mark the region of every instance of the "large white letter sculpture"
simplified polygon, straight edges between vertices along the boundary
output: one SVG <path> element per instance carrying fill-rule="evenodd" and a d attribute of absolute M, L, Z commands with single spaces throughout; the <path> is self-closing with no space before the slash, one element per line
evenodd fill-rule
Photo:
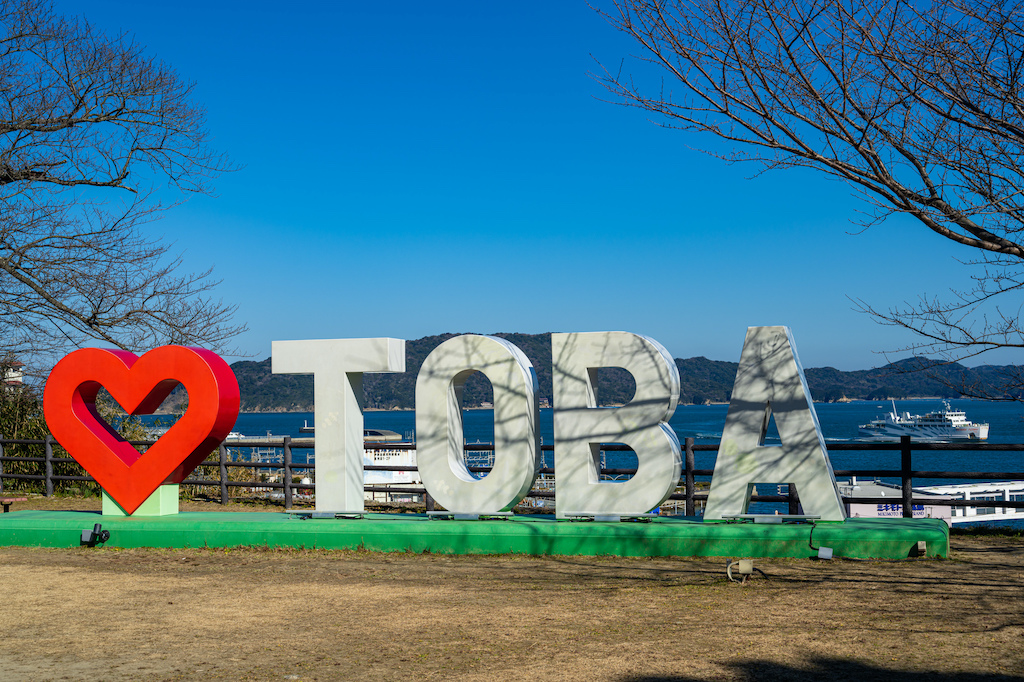
<path fill-rule="evenodd" d="M 523 352 L 510 342 L 492 336 L 464 335 L 449 339 L 438 346 L 425 359 L 417 379 L 416 396 L 417 459 L 420 476 L 426 489 L 447 510 L 460 513 L 483 514 L 509 511 L 528 494 L 533 484 L 540 461 L 538 422 L 537 380 L 534 368 Z M 472 476 L 465 463 L 461 397 L 465 381 L 476 371 L 482 372 L 491 382 L 494 396 L 494 464 L 490 473 L 480 480 Z"/>
<path fill-rule="evenodd" d="M 362 512 L 364 508 L 363 437 L 363 407 L 362 372 L 405 372 L 405 340 L 389 338 L 354 339 L 289 341 L 272 341 L 272 373 L 314 374 L 314 387 L 316 450 L 316 509 L 322 511 Z"/>
<path fill-rule="evenodd" d="M 661 504 L 677 487 L 681 471 L 681 453 L 678 439 L 667 423 L 676 408 L 680 387 L 678 370 L 668 351 L 653 339 L 625 332 L 552 334 L 552 352 L 556 488 L 556 516 L 560 518 L 573 514 L 624 515 L 645 513 Z M 620 367 L 631 373 L 636 382 L 636 393 L 630 404 L 615 408 L 598 408 L 597 403 L 597 368 Z M 626 482 L 602 482 L 599 478 L 599 455 L 601 443 L 621 443 L 631 446 L 638 459 L 638 472 Z"/>
<path fill-rule="evenodd" d="M 790 331 L 786 326 L 748 328 L 716 461 L 714 474 L 704 516 L 705 520 L 722 519 L 724 515 L 745 514 L 755 484 L 795 484 L 804 514 L 820 516 L 822 520 L 844 520 L 845 512 L 810 395 Z M 764 440 L 770 420 L 774 417 L 782 445 L 765 447 Z"/>

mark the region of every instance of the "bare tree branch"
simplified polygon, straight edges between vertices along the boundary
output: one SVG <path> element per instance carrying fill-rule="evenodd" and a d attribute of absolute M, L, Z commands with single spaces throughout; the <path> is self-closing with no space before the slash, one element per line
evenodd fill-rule
<path fill-rule="evenodd" d="M 212 273 L 180 274 L 181 262 L 158 237 L 149 236 L 142 228 L 169 207 L 154 198 L 164 184 L 185 192 L 209 192 L 209 180 L 231 168 L 226 158 L 208 148 L 204 111 L 192 102 L 192 84 L 182 80 L 166 65 L 149 56 L 129 35 L 105 36 L 83 20 L 56 16 L 48 0 L 0 0 L 0 354 L 13 354 L 21 359 L 44 358 L 92 342 L 141 351 L 170 341 L 218 348 L 244 328 L 231 322 L 236 308 L 214 299 Z"/>
<path fill-rule="evenodd" d="M 619 103 L 651 112 L 666 127 L 711 134 L 735 144 L 732 154 L 719 158 L 757 162 L 767 169 L 809 167 L 849 183 L 874 209 L 870 224 L 898 212 L 911 215 L 932 232 L 978 252 L 973 290 L 952 292 L 950 300 L 931 298 L 884 311 L 858 301 L 860 308 L 883 322 L 911 330 L 923 340 L 906 348 L 941 356 L 949 361 L 968 358 L 994 348 L 1024 347 L 1019 301 L 1024 278 L 1024 4 L 999 0 L 936 0 L 930 3 L 890 0 L 613 0 L 614 10 L 596 10 L 642 48 L 637 58 L 667 72 L 678 88 L 668 92 L 639 84 L 633 76 L 601 68 L 595 76 Z M 1019 303 L 996 308 L 1010 298 Z"/>

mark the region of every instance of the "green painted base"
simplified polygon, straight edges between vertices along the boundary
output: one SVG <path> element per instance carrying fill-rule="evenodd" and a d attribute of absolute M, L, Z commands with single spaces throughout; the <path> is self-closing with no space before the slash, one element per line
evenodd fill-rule
<path fill-rule="evenodd" d="M 523 516 L 508 520 L 464 521 L 429 519 L 424 515 L 400 514 L 368 514 L 362 519 L 311 519 L 283 513 L 191 512 L 159 517 L 112 517 L 90 512 L 22 511 L 0 514 L 0 546 L 79 547 L 82 531 L 100 521 L 110 533 L 109 547 L 222 547 L 255 546 L 425 552 L 452 554 L 598 555 L 637 556 L 817 557 L 819 547 L 831 547 L 834 557 L 902 559 L 916 552 L 918 541 L 925 541 L 927 557 L 945 557 L 948 553 L 948 526 L 939 519 L 849 519 L 845 522 L 809 524 L 704 523 L 696 519 L 658 518 L 650 522 L 609 523 L 556 521 L 550 516 Z"/>
<path fill-rule="evenodd" d="M 178 514 L 179 508 L 179 484 L 168 484 L 158 487 L 156 491 L 139 506 L 131 516 L 136 517 L 148 517 L 174 515 Z M 102 516 L 125 517 L 129 516 L 120 505 L 109 496 L 104 489 L 102 493 Z"/>

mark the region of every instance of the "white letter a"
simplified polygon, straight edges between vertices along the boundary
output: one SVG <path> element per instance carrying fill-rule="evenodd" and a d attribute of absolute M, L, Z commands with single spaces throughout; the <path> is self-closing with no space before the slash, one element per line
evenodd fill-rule
<path fill-rule="evenodd" d="M 822 434 L 790 331 L 786 326 L 748 328 L 717 458 L 704 516 L 704 520 L 720 520 L 726 515 L 745 514 L 755 484 L 794 484 L 805 515 L 818 515 L 822 520 L 843 521 L 846 516 Z M 777 426 L 782 445 L 764 446 L 765 431 L 772 416 Z"/>

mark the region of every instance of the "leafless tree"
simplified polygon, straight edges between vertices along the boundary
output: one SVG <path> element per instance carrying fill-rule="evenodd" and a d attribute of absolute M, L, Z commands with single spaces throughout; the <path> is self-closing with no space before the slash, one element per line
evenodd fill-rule
<path fill-rule="evenodd" d="M 142 228 L 187 192 L 208 192 L 208 180 L 229 168 L 228 160 L 208 147 L 204 111 L 191 101 L 193 85 L 151 56 L 127 34 L 107 36 L 81 19 L 57 16 L 48 0 L 0 0 L 0 354 L 13 354 L 28 363 L 88 343 L 142 350 L 166 343 L 187 343 L 217 348 L 243 328 L 231 323 L 235 308 L 212 297 L 211 272 L 181 274 L 181 262 L 166 243 Z"/>
<path fill-rule="evenodd" d="M 975 0 L 614 0 L 614 10 L 598 10 L 611 24 L 636 40 L 643 49 L 637 58 L 658 65 L 662 83 L 642 81 L 651 71 L 642 67 L 636 77 L 603 66 L 597 76 L 619 102 L 651 112 L 662 125 L 712 134 L 731 143 L 732 152 L 716 155 L 729 160 L 752 160 L 766 169 L 809 167 L 849 183 L 869 205 L 864 222 L 870 226 L 894 213 L 909 214 L 934 233 L 971 249 L 972 285 L 942 297 L 931 295 L 883 311 L 859 299 L 858 306 L 884 323 L 912 330 L 919 340 L 903 349 L 949 361 L 963 360 L 996 348 L 1024 348 L 1020 296 L 1024 283 L 1024 6 L 1019 2 Z M 1022 376 L 1006 376 L 1006 391 L 1019 392 Z"/>

